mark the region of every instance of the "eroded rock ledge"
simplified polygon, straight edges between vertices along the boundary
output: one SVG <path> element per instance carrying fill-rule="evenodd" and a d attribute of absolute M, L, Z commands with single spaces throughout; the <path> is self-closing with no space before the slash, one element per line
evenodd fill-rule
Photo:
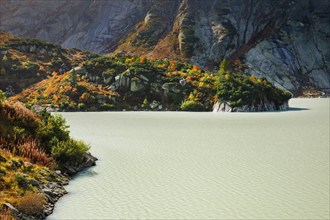
<path fill-rule="evenodd" d="M 277 105 L 273 102 L 266 102 L 261 104 L 249 105 L 245 105 L 238 107 L 233 106 L 228 102 L 222 101 L 218 101 L 214 104 L 213 108 L 213 112 L 255 112 L 268 111 L 285 110 L 289 109 L 288 101 L 281 103 L 283 104 Z"/>

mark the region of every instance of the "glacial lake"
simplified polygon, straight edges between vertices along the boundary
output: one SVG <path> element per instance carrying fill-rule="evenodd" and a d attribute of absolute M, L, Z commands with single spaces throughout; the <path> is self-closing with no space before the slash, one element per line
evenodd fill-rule
<path fill-rule="evenodd" d="M 60 199 L 55 208 L 54 213 L 46 219 L 196 219 L 329 219 L 329 117 L 330 99 L 291 99 L 289 111 L 254 113 L 210 113 L 168 112 L 108 112 L 86 113 L 61 113 L 69 123 L 72 136 L 92 144 L 91 152 L 98 158 L 97 165 L 76 175 L 66 188 L 69 193 Z"/>

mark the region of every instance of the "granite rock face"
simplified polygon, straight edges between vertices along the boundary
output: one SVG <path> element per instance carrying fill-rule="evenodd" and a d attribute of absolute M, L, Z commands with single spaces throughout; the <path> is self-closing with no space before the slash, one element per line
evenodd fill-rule
<path fill-rule="evenodd" d="M 35 38 L 60 44 L 65 47 L 74 47 L 99 53 L 102 52 L 110 51 L 116 46 L 118 41 L 135 25 L 137 21 L 143 19 L 151 3 L 150 0 L 141 1 L 119 0 L 110 1 L 106 0 L 88 0 L 84 1 L 66 0 L 52 0 L 50 1 L 36 0 L 2 1 L 0 6 L 1 22 L 0 28 L 6 30 L 15 35 Z"/>
<path fill-rule="evenodd" d="M 260 77 L 265 77 L 277 86 L 298 94 L 303 87 L 310 86 L 322 91 L 330 93 L 330 2 L 326 0 L 210 0 L 116 0 L 109 1 L 103 0 L 70 1 L 60 0 L 45 1 L 35 0 L 24 1 L 5 1 L 0 4 L 0 28 L 20 36 L 33 37 L 60 44 L 65 47 L 74 47 L 99 53 L 126 52 L 139 55 L 144 54 L 154 58 L 166 58 L 184 60 L 211 69 L 217 67 L 222 59 L 227 58 L 232 64 L 236 60 L 240 60 L 244 67 L 246 73 Z"/>
<path fill-rule="evenodd" d="M 288 102 L 285 102 L 280 105 L 277 105 L 273 102 L 265 102 L 261 104 L 249 105 L 244 105 L 239 107 L 235 107 L 230 104 L 230 103 L 222 101 L 218 101 L 214 104 L 213 108 L 213 112 L 252 112 L 269 111 L 286 110 L 290 109 L 289 108 Z"/>

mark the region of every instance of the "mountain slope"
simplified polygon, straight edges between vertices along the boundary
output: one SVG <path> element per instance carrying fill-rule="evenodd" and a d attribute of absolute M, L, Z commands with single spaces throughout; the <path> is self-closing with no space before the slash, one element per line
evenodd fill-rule
<path fill-rule="evenodd" d="M 67 47 L 74 47 L 99 53 L 126 52 L 137 55 L 147 54 L 151 58 L 167 58 L 190 62 L 209 69 L 216 67 L 223 58 L 227 58 L 233 65 L 238 59 L 245 72 L 261 77 L 265 77 L 279 87 L 289 90 L 295 94 L 299 94 L 305 87 L 312 87 L 329 93 L 330 85 L 330 48 L 329 44 L 330 28 L 329 20 L 330 4 L 328 0 L 294 0 L 290 1 L 284 0 L 275 1 L 269 0 L 207 0 L 203 1 L 193 0 L 146 0 L 124 1 L 120 0 L 108 1 L 69 1 L 55 0 L 48 2 L 27 0 L 25 1 L 5 1 L 0 5 L 1 21 L 0 28 L 21 36 L 34 37 L 57 43 Z"/>
<path fill-rule="evenodd" d="M 262 105 L 257 110 L 267 110 L 261 107 L 268 102 L 274 103 L 273 109 L 277 109 L 292 96 L 274 87 L 264 79 L 239 75 L 227 70 L 228 63 L 223 60 L 221 71 L 207 72 L 197 66 L 178 62 L 173 60 L 160 59 L 156 60 L 148 59 L 146 55 L 134 56 L 119 54 L 111 56 L 99 55 L 74 49 L 65 49 L 58 46 L 34 39 L 17 38 L 5 32 L 0 32 L 0 41 L 1 51 L 5 52 L 0 58 L 0 64 L 2 68 L 0 78 L 1 82 L 0 89 L 5 89 L 5 93 L 11 100 L 20 101 L 38 111 L 43 108 L 67 111 L 104 110 L 188 110 L 203 111 L 212 109 L 215 99 L 231 103 L 233 107 Z M 18 92 L 13 90 L 14 86 L 19 86 L 21 93 L 11 96 Z"/>

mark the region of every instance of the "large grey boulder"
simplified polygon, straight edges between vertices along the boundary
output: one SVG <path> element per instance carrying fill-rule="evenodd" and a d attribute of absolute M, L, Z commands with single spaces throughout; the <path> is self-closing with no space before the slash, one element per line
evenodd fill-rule
<path fill-rule="evenodd" d="M 70 70 L 70 73 L 75 73 L 76 74 L 83 75 L 87 74 L 87 70 L 83 67 L 81 66 L 77 66 L 79 67 L 75 67 Z"/>
<path fill-rule="evenodd" d="M 138 92 L 144 90 L 145 88 L 145 86 L 143 82 L 139 78 L 135 77 L 131 79 L 130 84 L 130 91 L 134 92 Z"/>

